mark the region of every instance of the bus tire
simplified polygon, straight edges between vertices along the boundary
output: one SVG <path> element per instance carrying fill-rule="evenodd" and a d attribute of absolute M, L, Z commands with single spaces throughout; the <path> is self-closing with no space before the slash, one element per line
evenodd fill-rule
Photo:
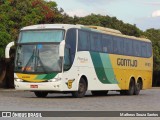
<path fill-rule="evenodd" d="M 87 90 L 87 85 L 86 81 L 82 78 L 81 77 L 79 84 L 78 91 L 74 91 L 72 92 L 72 96 L 75 98 L 80 98 L 84 97 Z"/>
<path fill-rule="evenodd" d="M 106 96 L 108 93 L 108 91 L 91 91 L 92 95 L 97 96 Z"/>
<path fill-rule="evenodd" d="M 130 80 L 129 88 L 126 92 L 127 95 L 133 95 L 135 90 L 135 82 L 133 78 Z"/>
<path fill-rule="evenodd" d="M 138 81 L 135 86 L 134 95 L 139 95 L 141 88 L 141 82 Z"/>
<path fill-rule="evenodd" d="M 35 97 L 41 98 L 45 98 L 48 94 L 48 92 L 42 91 L 37 91 L 33 93 L 37 96 Z"/>

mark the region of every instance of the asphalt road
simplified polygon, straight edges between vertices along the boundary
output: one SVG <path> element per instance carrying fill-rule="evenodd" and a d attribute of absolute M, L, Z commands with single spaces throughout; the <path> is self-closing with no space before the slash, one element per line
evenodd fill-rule
<path fill-rule="evenodd" d="M 91 111 L 120 111 L 124 110 L 129 111 L 160 111 L 160 88 L 151 88 L 153 89 L 146 90 L 142 90 L 139 96 L 130 96 L 120 95 L 119 92 L 111 91 L 110 90 L 107 96 L 92 96 L 90 92 L 87 92 L 86 96 L 83 98 L 73 98 L 72 99 L 71 94 L 50 94 L 45 98 L 39 98 L 35 97 L 34 93 L 25 91 L 5 90 L 0 89 L 0 110 L 6 110 L 29 111 L 37 111 L 35 110 L 42 111 L 86 111 L 84 110 Z"/>
<path fill-rule="evenodd" d="M 25 91 L 21 91 L 9 90 L 0 89 L 0 111 L 160 111 L 160 88 L 151 88 L 153 89 L 146 90 L 142 90 L 139 96 L 129 96 L 121 95 L 117 92 L 113 91 L 109 91 L 108 95 L 106 96 L 92 96 L 90 92 L 87 92 L 86 96 L 83 98 L 72 98 L 71 94 L 50 94 L 45 98 L 39 98 L 35 97 L 34 93 Z M 151 119 L 159 120 L 159 117 L 146 117 L 148 118 L 142 117 L 122 117 L 118 118 L 117 117 L 113 117 L 108 119 L 119 120 L 153 120 Z M 80 117 L 76 118 L 72 117 L 64 118 L 65 117 L 59 118 L 54 118 L 56 120 L 80 120 L 84 119 L 91 120 L 97 120 L 96 116 L 91 118 L 90 117 L 84 118 Z M 100 117 L 99 120 L 106 120 L 106 118 Z M 48 118 L 46 119 L 52 120 L 54 119 L 52 118 Z"/>

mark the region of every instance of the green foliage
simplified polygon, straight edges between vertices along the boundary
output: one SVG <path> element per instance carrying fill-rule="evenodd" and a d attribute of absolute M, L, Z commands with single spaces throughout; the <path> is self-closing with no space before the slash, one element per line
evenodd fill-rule
<path fill-rule="evenodd" d="M 153 51 L 153 55 L 154 67 L 154 71 L 160 71 L 160 28 L 159 30 L 153 29 L 149 29 L 145 31 L 144 34 L 146 37 L 152 41 Z"/>
<path fill-rule="evenodd" d="M 55 18 L 55 12 L 53 11 L 58 11 L 56 7 L 58 5 L 54 2 L 47 2 L 43 0 L 0 0 L 0 58 L 3 57 L 4 57 L 4 51 L 7 44 L 12 41 L 17 40 L 19 31 L 20 29 L 21 28 L 25 26 L 36 24 L 48 23 L 54 20 Z M 59 14 L 59 12 L 56 13 Z"/>
<path fill-rule="evenodd" d="M 74 18 L 72 18 L 68 16 L 65 13 L 63 16 L 63 21 L 61 22 L 66 23 L 75 24 L 90 25 L 100 26 L 109 28 L 116 29 L 120 31 L 124 34 L 132 36 L 136 36 L 137 37 L 141 36 L 142 32 L 140 29 L 139 29 L 134 25 L 132 25 L 124 23 L 116 18 L 117 17 L 111 17 L 107 16 L 99 15 L 92 14 L 84 17 L 80 17 L 74 16 Z"/>

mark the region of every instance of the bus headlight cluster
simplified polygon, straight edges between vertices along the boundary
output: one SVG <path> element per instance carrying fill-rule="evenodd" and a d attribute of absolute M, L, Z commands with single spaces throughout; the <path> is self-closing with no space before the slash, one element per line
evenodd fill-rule
<path fill-rule="evenodd" d="M 49 82 L 57 82 L 61 80 L 61 78 L 55 78 L 53 79 L 47 81 Z"/>
<path fill-rule="evenodd" d="M 21 79 L 15 78 L 17 79 L 13 79 L 18 82 L 23 82 L 23 80 Z"/>

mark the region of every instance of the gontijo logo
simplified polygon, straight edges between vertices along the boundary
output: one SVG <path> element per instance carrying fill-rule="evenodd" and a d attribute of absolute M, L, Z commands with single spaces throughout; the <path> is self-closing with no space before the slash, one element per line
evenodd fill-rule
<path fill-rule="evenodd" d="M 123 66 L 136 67 L 138 66 L 138 61 L 136 60 L 129 59 L 117 58 L 117 65 L 119 66 Z"/>

